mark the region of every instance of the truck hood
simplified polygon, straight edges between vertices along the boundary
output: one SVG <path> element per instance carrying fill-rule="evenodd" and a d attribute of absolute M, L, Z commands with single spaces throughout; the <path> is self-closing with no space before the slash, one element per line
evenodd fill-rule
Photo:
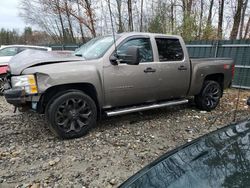
<path fill-rule="evenodd" d="M 12 58 L 9 63 L 11 74 L 15 75 L 19 75 L 27 68 L 41 65 L 57 63 L 62 63 L 76 61 L 83 61 L 84 59 L 85 58 L 75 56 L 71 53 L 61 53 L 50 51 L 52 52 L 33 50 L 25 50 Z"/>

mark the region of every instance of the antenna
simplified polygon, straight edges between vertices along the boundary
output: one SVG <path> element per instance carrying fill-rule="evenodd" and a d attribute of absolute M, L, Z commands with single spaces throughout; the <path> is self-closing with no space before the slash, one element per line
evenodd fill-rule
<path fill-rule="evenodd" d="M 108 4 L 110 17 L 111 24 L 112 30 L 113 39 L 115 48 L 115 53 L 117 56 L 117 48 L 115 36 L 115 32 L 113 22 L 112 13 L 111 9 L 110 0 L 108 0 Z"/>

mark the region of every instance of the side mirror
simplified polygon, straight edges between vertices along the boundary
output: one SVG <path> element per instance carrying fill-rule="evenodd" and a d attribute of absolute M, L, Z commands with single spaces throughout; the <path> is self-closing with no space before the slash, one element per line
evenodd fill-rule
<path fill-rule="evenodd" d="M 130 46 L 129 48 L 128 46 L 127 52 L 125 56 L 123 56 L 123 60 L 126 64 L 131 65 L 138 65 L 140 61 L 140 58 L 139 47 L 135 46 Z"/>
<path fill-rule="evenodd" d="M 112 65 L 118 65 L 118 61 L 119 61 L 116 53 L 114 54 L 110 57 L 110 61 Z"/>

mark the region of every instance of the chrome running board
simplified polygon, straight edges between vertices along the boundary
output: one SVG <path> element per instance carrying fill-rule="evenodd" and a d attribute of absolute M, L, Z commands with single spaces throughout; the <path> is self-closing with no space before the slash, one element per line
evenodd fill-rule
<path fill-rule="evenodd" d="M 111 117 L 112 116 L 120 115 L 130 113 L 141 111 L 143 111 L 153 109 L 165 107 L 170 106 L 178 105 L 188 103 L 188 100 L 186 99 L 180 99 L 182 100 L 178 100 L 165 102 L 158 103 L 147 105 L 136 106 L 124 108 L 118 109 L 107 111 L 105 112 L 107 116 Z"/>

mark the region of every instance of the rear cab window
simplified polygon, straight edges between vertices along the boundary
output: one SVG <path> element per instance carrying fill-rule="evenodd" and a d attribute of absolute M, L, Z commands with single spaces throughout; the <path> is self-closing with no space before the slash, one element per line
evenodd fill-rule
<path fill-rule="evenodd" d="M 167 38 L 161 37 L 157 37 L 155 38 L 158 50 L 159 57 L 159 61 L 161 62 L 174 61 L 182 61 L 184 58 L 184 53 L 181 45 L 179 39 L 175 38 Z"/>

